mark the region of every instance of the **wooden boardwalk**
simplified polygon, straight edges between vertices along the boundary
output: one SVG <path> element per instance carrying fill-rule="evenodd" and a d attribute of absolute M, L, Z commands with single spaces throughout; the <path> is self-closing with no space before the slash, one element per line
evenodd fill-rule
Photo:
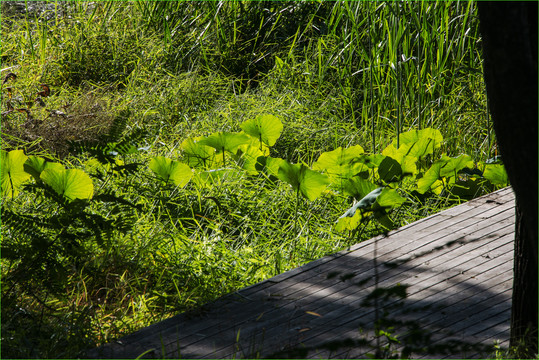
<path fill-rule="evenodd" d="M 252 358 L 256 357 L 363 358 L 375 352 L 374 322 L 377 318 L 401 340 L 401 347 L 391 346 L 400 352 L 405 344 L 423 351 L 412 352 L 412 357 L 440 357 L 468 358 L 489 356 L 488 351 L 466 343 L 491 346 L 497 339 L 502 346 L 508 346 L 510 318 L 514 229 L 514 195 L 509 187 L 439 213 L 354 246 L 347 250 L 325 257 L 262 282 L 235 292 L 204 306 L 200 312 L 180 314 L 87 353 L 91 358 L 135 358 L 144 353 L 144 358 Z M 385 344 L 382 336 L 380 345 Z"/>

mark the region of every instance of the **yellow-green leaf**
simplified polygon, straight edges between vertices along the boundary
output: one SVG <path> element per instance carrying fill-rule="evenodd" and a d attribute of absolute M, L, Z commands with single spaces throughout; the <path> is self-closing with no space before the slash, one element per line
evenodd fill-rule
<path fill-rule="evenodd" d="M 47 168 L 42 171 L 40 177 L 43 182 L 48 185 L 60 195 L 71 201 L 77 199 L 90 199 L 93 195 L 93 184 L 91 178 L 83 171 L 79 169 L 67 169 Z"/>
<path fill-rule="evenodd" d="M 279 138 L 283 130 L 283 125 L 279 118 L 273 115 L 268 114 L 258 115 L 255 119 L 245 121 L 240 126 L 246 133 L 258 139 L 268 146 L 273 146 L 278 138 Z"/>
<path fill-rule="evenodd" d="M 182 187 L 187 184 L 193 175 L 191 168 L 186 164 L 160 156 L 151 159 L 149 166 L 152 171 L 161 179 L 166 182 L 172 182 L 177 186 Z"/>
<path fill-rule="evenodd" d="M 329 183 L 329 178 L 325 175 L 312 170 L 303 164 L 291 164 L 284 160 L 282 160 L 278 172 L 278 178 L 291 185 L 295 191 L 299 191 L 303 196 L 312 201 L 319 197 L 326 188 Z"/>
<path fill-rule="evenodd" d="M 24 170 L 24 164 L 27 159 L 27 157 L 22 150 L 11 150 L 9 153 L 3 150 L 1 152 L 1 188 L 2 196 L 8 197 L 17 196 L 20 185 L 29 179 L 31 175 Z"/>

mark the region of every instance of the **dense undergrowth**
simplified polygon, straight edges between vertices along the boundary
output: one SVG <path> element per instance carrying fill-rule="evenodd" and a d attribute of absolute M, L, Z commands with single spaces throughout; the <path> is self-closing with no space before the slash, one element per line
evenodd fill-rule
<path fill-rule="evenodd" d="M 473 2 L 159 2 L 33 2 L 18 10 L 10 1 L 2 4 L 2 357 L 75 357 L 82 351 L 238 289 L 339 250 L 357 242 L 506 185 L 503 167 L 495 160 L 496 150 L 488 119 L 482 75 L 477 13 Z"/>

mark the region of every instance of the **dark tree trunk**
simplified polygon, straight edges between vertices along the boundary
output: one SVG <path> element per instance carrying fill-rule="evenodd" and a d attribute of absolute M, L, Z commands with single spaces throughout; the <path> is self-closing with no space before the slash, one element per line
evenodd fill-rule
<path fill-rule="evenodd" d="M 511 322 L 511 346 L 525 345 L 520 347 L 520 356 L 533 357 L 537 353 L 538 303 L 538 216 L 537 208 L 538 190 L 537 176 L 538 172 L 537 144 L 538 110 L 537 33 L 537 2 L 488 2 L 478 1 L 480 24 L 483 42 L 484 74 L 490 110 L 501 154 L 512 186 L 516 196 L 516 225 L 513 292 Z"/>

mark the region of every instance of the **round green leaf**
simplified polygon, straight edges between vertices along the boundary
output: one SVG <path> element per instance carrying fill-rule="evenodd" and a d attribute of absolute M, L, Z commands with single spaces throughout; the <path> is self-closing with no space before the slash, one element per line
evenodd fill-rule
<path fill-rule="evenodd" d="M 345 230 L 351 231 L 357 228 L 357 227 L 361 222 L 363 215 L 359 212 L 355 212 L 353 215 L 349 216 L 345 216 L 346 214 L 338 218 L 335 228 L 336 231 L 340 232 L 347 231 Z"/>
<path fill-rule="evenodd" d="M 316 200 L 325 189 L 329 183 L 329 178 L 325 175 L 312 170 L 303 164 L 291 164 L 283 160 L 279 166 L 278 175 L 279 179 L 291 185 L 295 191 L 299 191 L 304 197 L 311 201 Z"/>
<path fill-rule="evenodd" d="M 265 144 L 269 146 L 273 146 L 278 138 L 279 138 L 283 130 L 283 125 L 281 121 L 276 116 L 267 114 L 257 116 L 255 119 L 245 121 L 240 126 L 246 133 L 260 140 Z"/>
<path fill-rule="evenodd" d="M 17 195 L 20 185 L 29 179 L 31 175 L 24 170 L 24 164 L 27 159 L 27 157 L 22 150 L 11 150 L 9 153 L 3 150 L 1 152 L 1 188 L 2 196 L 10 197 Z"/>
<path fill-rule="evenodd" d="M 300 170 L 303 164 L 291 164 L 284 159 L 279 165 L 278 173 L 278 177 L 280 180 L 285 182 L 292 186 L 295 191 L 299 190 L 300 184 Z"/>
<path fill-rule="evenodd" d="M 198 143 L 201 145 L 205 145 L 214 148 L 218 151 L 227 151 L 233 153 L 235 153 L 239 146 L 249 143 L 249 138 L 246 134 L 238 133 L 221 132 L 217 132 L 205 138 L 201 139 Z"/>
<path fill-rule="evenodd" d="M 93 195 L 93 184 L 91 178 L 83 171 L 79 169 L 67 169 L 47 168 L 42 171 L 40 177 L 42 181 L 53 189 L 60 195 L 71 201 L 77 199 L 90 199 Z"/>
<path fill-rule="evenodd" d="M 484 171 L 483 176 L 488 180 L 494 185 L 499 185 L 506 186 L 508 183 L 508 176 L 504 167 L 502 164 L 487 164 Z"/>
<path fill-rule="evenodd" d="M 399 144 L 412 144 L 422 139 L 432 139 L 437 144 L 436 147 L 439 147 L 443 141 L 443 137 L 441 133 L 438 129 L 428 128 L 418 130 L 413 130 L 399 134 Z M 392 144 L 395 146 L 396 144 L 396 140 L 393 140 Z"/>
<path fill-rule="evenodd" d="M 474 163 L 472 159 L 469 155 L 463 154 L 459 156 L 454 158 L 450 158 L 448 162 L 440 169 L 440 176 L 445 177 L 455 177 L 458 172 L 465 168 L 474 168 Z"/>
<path fill-rule="evenodd" d="M 403 176 L 410 175 L 414 175 L 418 173 L 416 162 L 419 159 L 413 156 L 407 155 L 410 148 L 410 146 L 406 144 L 401 145 L 398 150 L 391 143 L 382 151 L 382 155 L 388 156 L 397 161 L 401 166 L 402 174 Z"/>
<path fill-rule="evenodd" d="M 36 180 L 40 180 L 40 175 L 42 171 L 48 168 L 55 169 L 64 169 L 63 165 L 59 163 L 47 161 L 46 159 L 37 156 L 29 156 L 24 165 L 24 170 L 33 176 Z"/>
<path fill-rule="evenodd" d="M 406 202 L 406 199 L 399 194 L 395 189 L 385 188 L 383 190 L 376 199 L 375 209 L 376 207 L 384 208 L 392 208 L 400 206 Z"/>
<path fill-rule="evenodd" d="M 432 186 L 436 184 L 440 177 L 440 169 L 449 161 L 447 157 L 442 157 L 442 159 L 435 161 L 431 166 L 425 173 L 417 182 L 417 191 L 422 194 L 430 190 Z"/>
<path fill-rule="evenodd" d="M 374 216 L 379 223 L 385 228 L 388 230 L 393 229 L 395 226 L 395 224 L 387 214 L 379 212 L 375 212 L 374 215 Z"/>
<path fill-rule="evenodd" d="M 246 170 L 249 175 L 257 175 L 258 173 L 256 166 L 258 162 L 258 158 L 262 157 L 266 154 L 258 147 L 250 145 L 241 145 L 238 150 L 237 154 L 235 156 L 237 162 L 239 166 Z"/>
<path fill-rule="evenodd" d="M 329 179 L 326 175 L 316 172 L 308 168 L 302 164 L 300 177 L 300 191 L 302 195 L 311 201 L 313 201 L 320 196 L 330 182 Z"/>
<path fill-rule="evenodd" d="M 216 153 L 214 148 L 202 144 L 196 139 L 192 139 L 190 138 L 183 141 L 181 145 L 182 150 L 186 160 L 189 166 L 196 167 L 212 167 L 216 159 Z"/>
<path fill-rule="evenodd" d="M 451 158 L 443 154 L 441 158 L 433 163 L 431 167 L 426 171 L 422 178 L 419 179 L 417 183 L 417 191 L 423 194 L 430 189 L 438 188 L 440 179 L 445 178 L 449 178 L 454 182 L 456 179 L 458 172 L 466 168 L 474 168 L 474 163 L 469 155 L 461 155 L 455 158 Z"/>
<path fill-rule="evenodd" d="M 378 173 L 381 180 L 387 183 L 395 182 L 400 180 L 402 176 L 402 169 L 400 164 L 395 160 L 388 156 L 387 155 L 380 164 L 378 168 Z"/>
<path fill-rule="evenodd" d="M 349 179 L 345 182 L 343 187 L 345 194 L 352 196 L 357 199 L 361 199 L 369 193 L 377 188 L 375 184 L 367 180 L 363 179 L 359 177 L 356 177 Z"/>
<path fill-rule="evenodd" d="M 160 156 L 152 158 L 150 162 L 149 167 L 156 175 L 164 181 L 167 182 L 171 181 L 173 183 L 177 186 L 183 187 L 187 184 L 193 175 L 191 168 L 186 164 Z"/>
<path fill-rule="evenodd" d="M 399 134 L 399 147 L 398 151 L 403 153 L 405 155 L 412 156 L 418 158 L 422 157 L 428 154 L 432 154 L 436 148 L 440 147 L 443 141 L 443 137 L 438 129 L 427 128 L 419 130 L 413 130 Z M 395 148 L 397 142 L 395 138 L 392 143 Z M 404 148 L 400 148 L 404 146 Z"/>
<path fill-rule="evenodd" d="M 263 171 L 269 176 L 278 177 L 278 174 L 281 163 L 286 161 L 280 158 L 274 158 L 267 156 L 261 156 L 257 158 L 257 163 L 255 166 L 258 171 Z"/>
<path fill-rule="evenodd" d="M 365 152 L 359 144 L 345 149 L 341 147 L 329 152 L 322 153 L 318 159 L 313 165 L 313 170 L 325 171 L 329 176 L 348 177 L 355 175 L 362 170 L 363 164 L 357 160 L 359 156 Z"/>

